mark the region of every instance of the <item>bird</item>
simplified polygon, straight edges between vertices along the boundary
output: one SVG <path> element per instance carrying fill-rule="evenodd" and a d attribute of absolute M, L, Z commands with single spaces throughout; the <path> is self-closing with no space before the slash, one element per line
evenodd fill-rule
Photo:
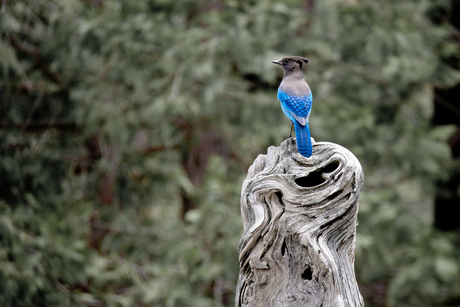
<path fill-rule="evenodd" d="M 302 67 L 302 65 L 311 62 L 306 58 L 298 56 L 288 56 L 279 61 L 272 61 L 272 63 L 280 65 L 284 68 L 284 76 L 279 86 L 277 97 L 280 102 L 282 110 L 287 117 L 292 121 L 290 138 L 292 135 L 292 127 L 294 125 L 298 151 L 301 155 L 308 158 L 312 156 L 312 145 L 310 136 L 309 121 L 313 98 L 309 85 L 305 82 Z"/>

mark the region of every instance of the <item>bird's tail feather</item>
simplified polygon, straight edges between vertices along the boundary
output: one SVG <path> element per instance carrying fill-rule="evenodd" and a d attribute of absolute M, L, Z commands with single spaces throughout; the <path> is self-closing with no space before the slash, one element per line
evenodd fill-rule
<path fill-rule="evenodd" d="M 307 122 L 305 126 L 303 126 L 296 121 L 295 122 L 295 130 L 297 145 L 298 150 L 301 155 L 307 157 L 311 157 L 312 153 L 312 146 L 309 127 L 308 122 Z"/>

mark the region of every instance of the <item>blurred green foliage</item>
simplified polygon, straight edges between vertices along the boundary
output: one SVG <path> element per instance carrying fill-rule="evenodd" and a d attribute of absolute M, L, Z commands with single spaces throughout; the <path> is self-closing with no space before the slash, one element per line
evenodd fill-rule
<path fill-rule="evenodd" d="M 283 73 L 270 62 L 288 55 L 304 55 L 311 60 L 306 69 L 306 78 L 314 93 L 311 134 L 318 141 L 332 141 L 350 149 L 362 162 L 366 179 L 360 203 L 356 261 L 357 276 L 367 306 L 434 306 L 460 302 L 460 247 L 458 235 L 435 232 L 432 225 L 435 182 L 444 178 L 446 169 L 456 167 L 446 142 L 455 130 L 453 126 L 433 127 L 430 123 L 433 111 L 433 92 L 436 87 L 450 88 L 460 82 L 460 73 L 444 60 L 460 56 L 459 47 L 452 39 L 452 27 L 445 23 L 433 24 L 426 14 L 437 7 L 449 11 L 449 0 L 334 0 L 314 1 L 234 0 L 230 1 L 180 0 L 46 0 L 24 1 L 0 0 L 0 128 L 0 306 L 232 306 L 238 271 L 237 245 L 242 232 L 239 204 L 241 183 L 251 162 L 270 145 L 278 145 L 288 135 L 290 124 L 282 113 L 275 92 Z"/>

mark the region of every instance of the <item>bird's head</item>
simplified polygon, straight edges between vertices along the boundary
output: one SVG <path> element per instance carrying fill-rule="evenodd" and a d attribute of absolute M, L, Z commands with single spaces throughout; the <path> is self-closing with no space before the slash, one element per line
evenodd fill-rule
<path fill-rule="evenodd" d="M 298 70 L 296 69 L 302 70 L 302 64 L 305 63 L 305 64 L 309 62 L 310 60 L 306 58 L 298 56 L 289 56 L 291 57 L 286 57 L 284 58 L 280 61 L 272 61 L 272 63 L 277 64 L 283 66 L 284 69 L 289 71 L 292 70 Z"/>

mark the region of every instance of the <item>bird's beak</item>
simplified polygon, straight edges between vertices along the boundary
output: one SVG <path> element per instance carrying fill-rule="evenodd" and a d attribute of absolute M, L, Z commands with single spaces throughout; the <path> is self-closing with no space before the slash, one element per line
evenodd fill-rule
<path fill-rule="evenodd" d="M 272 63 L 280 65 L 282 65 L 282 62 L 280 61 L 272 61 Z"/>

